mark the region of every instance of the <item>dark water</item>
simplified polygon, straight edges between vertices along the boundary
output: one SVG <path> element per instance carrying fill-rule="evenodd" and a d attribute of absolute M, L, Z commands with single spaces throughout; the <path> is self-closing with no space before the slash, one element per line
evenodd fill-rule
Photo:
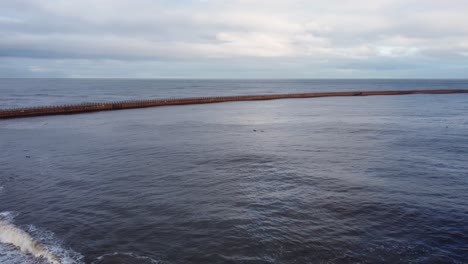
<path fill-rule="evenodd" d="M 140 109 L 66 116 L 42 117 L 0 121 L 0 213 L 0 226 L 9 224 L 26 231 L 65 263 L 432 263 L 468 263 L 468 95 L 412 95 L 406 96 L 323 98 L 213 104 Z M 42 263 L 10 245 L 0 243 L 0 263 Z"/>
<path fill-rule="evenodd" d="M 468 80 L 153 80 L 97 79 L 0 79 L 0 108 L 24 107 L 63 104 L 73 104 L 80 103 L 138 99 L 152 99 L 176 97 L 229 96 L 239 95 L 293 93 L 345 91 L 396 90 L 443 89 L 468 89 Z"/>

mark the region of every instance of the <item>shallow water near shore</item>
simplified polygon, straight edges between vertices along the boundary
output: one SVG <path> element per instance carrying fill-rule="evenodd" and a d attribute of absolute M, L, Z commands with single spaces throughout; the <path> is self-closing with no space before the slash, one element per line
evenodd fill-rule
<path fill-rule="evenodd" d="M 63 116 L 0 120 L 0 220 L 25 232 L 65 263 L 465 263 L 468 257 L 468 95 L 413 95 L 405 96 L 300 99 L 254 102 L 241 102 L 142 109 Z M 22 252 L 13 245 L 0 243 L 0 263 L 48 263 Z"/>

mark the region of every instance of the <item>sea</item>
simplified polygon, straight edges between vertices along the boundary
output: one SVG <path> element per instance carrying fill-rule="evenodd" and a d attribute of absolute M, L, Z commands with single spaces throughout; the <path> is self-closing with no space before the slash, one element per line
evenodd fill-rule
<path fill-rule="evenodd" d="M 450 94 L 292 99 L 159 107 L 68 115 L 0 120 L 0 264 L 140 263 L 180 264 L 187 263 L 279 263 L 468 263 L 468 94 Z M 116 79 L 0 79 L 0 109 L 124 100 L 341 91 L 442 89 L 468 89 L 468 80 L 141 80 Z"/>

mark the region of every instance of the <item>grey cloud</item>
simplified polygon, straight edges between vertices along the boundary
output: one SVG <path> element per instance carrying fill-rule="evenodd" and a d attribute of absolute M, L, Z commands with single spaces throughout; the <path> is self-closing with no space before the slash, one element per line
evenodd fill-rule
<path fill-rule="evenodd" d="M 219 69 L 248 75 L 245 64 L 254 65 L 249 71 L 260 75 L 273 70 L 267 58 L 272 58 L 279 72 L 283 72 L 285 76 L 304 75 L 314 77 L 309 69 L 339 76 L 351 74 L 393 74 L 402 68 L 419 68 L 414 74 L 431 75 L 435 70 L 430 64 L 436 62 L 442 65 L 462 67 L 466 64 L 468 30 L 465 26 L 468 22 L 468 4 L 463 0 L 359 0 L 351 1 L 331 0 L 327 1 L 283 0 L 274 1 L 258 0 L 184 0 L 180 1 L 84 0 L 55 1 L 49 0 L 3 0 L 0 6 L 0 57 L 35 60 L 51 68 L 56 60 L 84 60 L 89 67 L 102 63 L 103 67 L 97 67 L 96 72 L 107 74 L 122 68 L 122 63 L 146 65 L 150 64 L 157 68 L 160 63 L 170 64 L 181 69 L 187 76 L 192 71 Z M 22 67 L 18 64 L 9 68 L 0 68 L 4 73 Z M 93 74 L 82 68 L 79 75 Z M 39 74 L 59 74 L 59 70 Z M 165 75 L 171 75 L 171 71 L 163 71 Z M 292 63 L 281 64 L 280 60 Z"/>

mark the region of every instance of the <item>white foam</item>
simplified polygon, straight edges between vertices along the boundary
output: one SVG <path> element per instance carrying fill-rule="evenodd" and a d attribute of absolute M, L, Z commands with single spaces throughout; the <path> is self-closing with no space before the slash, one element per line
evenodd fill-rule
<path fill-rule="evenodd" d="M 5 264 L 47 264 L 47 261 L 43 261 L 39 260 L 33 256 L 31 255 L 26 254 L 22 252 L 17 248 L 12 245 L 2 244 L 0 242 L 0 263 Z"/>
<path fill-rule="evenodd" d="M 91 263 L 100 263 L 104 261 L 109 258 L 111 262 L 112 261 L 116 260 L 112 258 L 122 259 L 124 259 L 126 264 L 129 261 L 135 261 L 135 263 L 138 263 L 159 264 L 160 262 L 152 258 L 145 256 L 138 255 L 131 252 L 112 252 L 114 253 L 105 254 L 98 257 Z"/>
<path fill-rule="evenodd" d="M 2 256 L 2 263 L 38 263 L 63 264 L 80 263 L 81 254 L 70 254 L 65 250 L 54 244 L 48 245 L 41 243 L 40 239 L 36 239 L 29 233 L 11 223 L 15 215 L 9 212 L 2 212 L 0 215 L 0 252 Z M 40 232 L 34 226 L 29 226 L 30 231 Z M 49 236 L 44 236 L 42 240 L 52 239 L 49 233 Z"/>

